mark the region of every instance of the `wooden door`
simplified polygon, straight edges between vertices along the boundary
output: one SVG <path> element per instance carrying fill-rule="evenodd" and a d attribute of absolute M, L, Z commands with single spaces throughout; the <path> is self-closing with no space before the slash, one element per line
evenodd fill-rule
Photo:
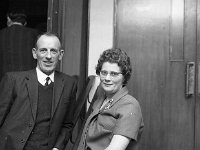
<path fill-rule="evenodd" d="M 197 24 L 196 32 L 197 38 L 197 50 L 196 65 L 197 67 L 196 66 L 196 71 L 198 74 L 196 76 L 196 90 L 195 97 L 196 95 L 195 108 L 195 133 L 194 131 L 195 137 L 195 150 L 199 150 L 200 148 L 200 0 L 197 0 L 197 5 L 196 3 L 197 9 L 197 16 L 196 14 L 197 22 L 196 20 Z"/>
<path fill-rule="evenodd" d="M 197 0 L 116 0 L 116 5 L 115 12 L 116 16 L 115 21 L 115 33 L 114 46 L 124 49 L 128 54 L 131 57 L 133 69 L 133 73 L 128 85 L 129 91 L 137 98 L 141 105 L 145 124 L 145 128 L 142 137 L 140 150 L 199 150 L 200 148 L 199 143 L 200 133 L 195 131 L 199 131 L 200 121 L 199 117 L 200 111 L 200 102 L 196 83 L 198 76 L 197 62 L 200 60 L 200 56 L 197 52 L 198 43 L 199 45 L 197 30 L 200 31 L 198 21 L 197 4 Z M 189 77 L 188 84 L 189 93 L 186 97 L 186 91 L 187 67 L 188 66 Z M 196 27 L 198 23 L 199 28 Z"/>

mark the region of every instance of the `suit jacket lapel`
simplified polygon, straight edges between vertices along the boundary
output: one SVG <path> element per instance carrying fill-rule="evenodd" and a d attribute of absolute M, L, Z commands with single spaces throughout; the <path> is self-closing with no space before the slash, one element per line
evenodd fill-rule
<path fill-rule="evenodd" d="M 61 75 L 60 73 L 56 72 L 55 71 L 54 84 L 54 90 L 52 104 L 52 108 L 51 115 L 53 118 L 53 115 L 59 102 L 61 94 L 62 94 L 64 85 L 64 79 Z"/>
<path fill-rule="evenodd" d="M 36 70 L 31 70 L 27 75 L 27 87 L 30 99 L 31 108 L 32 110 L 32 114 L 35 121 L 36 118 L 37 107 L 38 99 L 38 82 L 37 77 Z"/>

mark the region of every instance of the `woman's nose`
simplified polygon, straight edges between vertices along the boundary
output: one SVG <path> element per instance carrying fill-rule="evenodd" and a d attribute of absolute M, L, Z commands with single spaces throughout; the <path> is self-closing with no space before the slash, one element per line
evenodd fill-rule
<path fill-rule="evenodd" d="M 110 74 L 109 73 L 105 76 L 105 80 L 110 80 L 111 78 Z"/>

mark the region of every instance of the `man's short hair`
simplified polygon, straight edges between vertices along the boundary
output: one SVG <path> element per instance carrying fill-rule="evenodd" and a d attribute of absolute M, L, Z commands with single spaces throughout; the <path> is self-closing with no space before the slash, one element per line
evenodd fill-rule
<path fill-rule="evenodd" d="M 22 23 L 24 25 L 26 23 L 26 19 L 27 17 L 24 9 L 16 9 L 16 8 L 11 10 L 7 13 L 7 17 L 8 17 L 12 20 L 10 21 Z"/>

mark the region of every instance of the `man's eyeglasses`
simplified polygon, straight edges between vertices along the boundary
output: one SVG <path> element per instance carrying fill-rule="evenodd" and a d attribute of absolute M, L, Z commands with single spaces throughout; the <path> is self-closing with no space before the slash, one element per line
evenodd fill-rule
<path fill-rule="evenodd" d="M 105 77 L 109 74 L 110 76 L 114 78 L 115 76 L 116 78 L 119 74 L 123 74 L 121 72 L 117 72 L 113 71 L 110 72 L 103 70 L 100 71 L 100 76 Z"/>

